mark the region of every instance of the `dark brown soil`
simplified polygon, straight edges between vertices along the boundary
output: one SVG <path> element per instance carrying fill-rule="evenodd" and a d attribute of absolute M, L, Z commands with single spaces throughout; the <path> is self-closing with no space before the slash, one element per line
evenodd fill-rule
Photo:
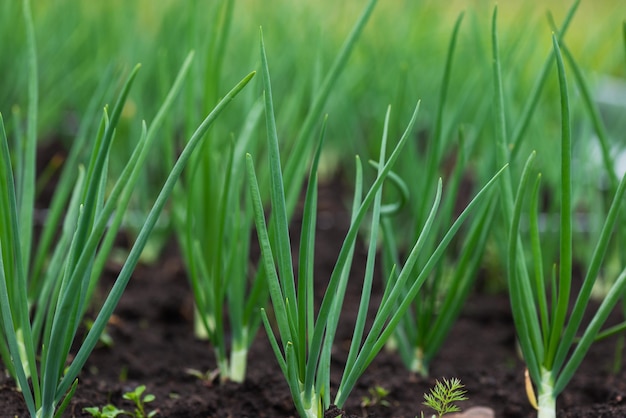
<path fill-rule="evenodd" d="M 132 404 L 122 399 L 122 394 L 143 383 L 157 397 L 150 407 L 159 411 L 159 416 L 172 418 L 243 417 L 296 417 L 289 392 L 262 328 L 250 351 L 247 379 L 244 384 L 208 384 L 190 375 L 186 369 L 205 371 L 215 369 L 214 353 L 208 343 L 194 338 L 191 317 L 192 298 L 181 261 L 172 242 L 156 265 L 138 267 L 116 311 L 115 317 L 108 330 L 115 344 L 111 347 L 100 347 L 95 350 L 81 376 L 77 392 L 65 417 L 87 417 L 82 408 L 90 406 L 102 406 L 110 402 L 121 408 L 132 409 Z M 432 412 L 422 405 L 423 396 L 433 385 L 435 379 L 457 377 L 467 386 L 469 399 L 461 406 L 481 405 L 493 408 L 497 417 L 531 417 L 536 415 L 526 399 L 523 381 L 524 368 L 516 353 L 515 337 L 507 296 L 503 294 L 474 294 L 470 298 L 440 355 L 431 366 L 431 378 L 425 379 L 408 373 L 395 353 L 382 352 L 362 377 L 344 408 L 346 417 L 413 417 Z M 558 417 L 626 417 L 626 372 L 610 373 L 617 340 L 609 339 L 594 346 L 575 377 L 558 400 Z M 334 186 L 321 189 L 319 245 L 316 275 L 322 289 L 345 231 L 347 217 L 333 196 Z M 352 322 L 359 302 L 356 297 L 348 297 L 345 303 L 345 320 L 340 325 L 333 362 L 335 390 L 349 341 Z M 0 379 L 0 417 L 28 416 L 23 401 L 10 379 L 3 375 Z M 390 406 L 361 407 L 361 401 L 376 384 L 388 390 Z M 110 265 L 102 284 L 110 286 L 118 267 Z M 351 295 L 358 294 L 361 275 L 353 276 Z M 363 250 L 357 252 L 355 266 L 363 265 Z M 376 288 L 373 303 L 380 297 L 380 288 Z"/>

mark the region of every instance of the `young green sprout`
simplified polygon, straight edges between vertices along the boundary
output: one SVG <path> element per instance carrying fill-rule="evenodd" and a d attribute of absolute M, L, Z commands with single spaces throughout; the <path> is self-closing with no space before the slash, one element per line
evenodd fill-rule
<path fill-rule="evenodd" d="M 446 414 L 454 412 L 459 412 L 461 409 L 454 403 L 468 399 L 463 385 L 458 378 L 453 378 L 450 380 L 443 378 L 441 382 L 437 380 L 435 386 L 428 394 L 424 394 L 424 400 L 423 404 L 431 408 L 437 412 L 437 418 L 440 418 Z"/>
<path fill-rule="evenodd" d="M 112 404 L 108 404 L 101 408 L 97 407 L 88 407 L 83 409 L 84 412 L 89 413 L 92 417 L 97 418 L 115 418 L 119 416 L 124 415 L 126 411 L 119 409 Z"/>
<path fill-rule="evenodd" d="M 140 385 L 133 391 L 125 393 L 123 396 L 124 399 L 132 401 L 135 405 L 135 409 L 132 416 L 135 418 L 151 418 L 157 415 L 158 411 L 156 410 L 146 413 L 146 408 L 145 404 L 155 401 L 155 396 L 152 394 L 144 394 L 146 387 L 145 385 Z"/>
<path fill-rule="evenodd" d="M 391 406 L 390 402 L 385 399 L 390 393 L 390 391 L 379 385 L 376 385 L 372 388 L 368 388 L 369 396 L 362 396 L 361 406 L 365 408 L 374 406 L 379 405 L 387 407 Z"/>
<path fill-rule="evenodd" d="M 115 405 L 109 404 L 103 407 L 101 411 L 99 407 L 92 407 L 84 408 L 83 410 L 95 418 L 114 418 L 120 416 L 126 416 L 134 418 L 153 418 L 158 414 L 158 410 L 153 410 L 146 413 L 146 403 L 149 403 L 155 400 L 155 396 L 151 394 L 144 394 L 146 387 L 145 385 L 140 385 L 132 391 L 123 394 L 123 398 L 132 402 L 135 406 L 134 412 L 130 412 L 122 409 L 118 409 Z"/>

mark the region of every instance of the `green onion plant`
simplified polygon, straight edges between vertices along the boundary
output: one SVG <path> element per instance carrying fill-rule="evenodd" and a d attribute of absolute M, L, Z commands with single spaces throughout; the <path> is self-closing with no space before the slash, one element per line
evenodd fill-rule
<path fill-rule="evenodd" d="M 211 132 L 199 151 L 193 157 L 176 190 L 172 210 L 173 225 L 195 300 L 195 332 L 198 337 L 208 338 L 214 349 L 221 381 L 244 381 L 248 351 L 260 324 L 258 309 L 267 299 L 262 276 L 251 282 L 249 263 L 250 232 L 252 224 L 251 208 L 243 191 L 245 151 L 255 146 L 255 127 L 260 116 L 261 107 L 258 103 L 252 107 L 238 136 L 223 129 Z M 185 107 L 190 110 L 184 113 L 184 132 L 192 131 L 203 110 L 197 108 L 199 103 L 202 109 L 218 98 L 231 20 L 234 0 L 214 3 L 212 29 L 207 37 L 200 16 L 191 16 L 187 35 L 190 41 L 207 51 L 206 59 L 193 68 L 193 82 L 189 84 L 185 96 Z M 164 144 L 167 154 L 173 159 L 176 152 L 174 140 Z"/>
<path fill-rule="evenodd" d="M 32 281 L 31 247 L 34 240 L 32 217 L 34 205 L 34 155 L 37 139 L 37 79 L 34 34 L 29 1 L 24 0 L 24 14 L 29 40 L 30 57 L 29 76 L 29 107 L 25 140 L 18 137 L 24 148 L 17 147 L 14 154 L 15 169 L 3 121 L 0 115 L 0 253 L 0 321 L 2 325 L 2 338 L 0 342 L 0 356 L 22 391 L 30 417 L 60 417 L 77 387 L 77 376 L 87 360 L 124 290 L 138 261 L 139 255 L 189 157 L 217 116 L 250 80 L 255 73 L 249 74 L 227 94 L 206 118 L 194 134 L 178 159 L 155 202 L 131 251 L 84 341 L 71 361 L 67 361 L 93 287 L 93 273 L 110 248 L 106 243 L 109 237 L 107 227 L 119 222 L 150 144 L 151 132 L 165 115 L 182 80 L 191 55 L 183 68 L 180 76 L 149 131 L 144 122 L 141 139 L 110 193 L 106 189 L 109 155 L 115 129 L 139 67 L 131 72 L 111 113 L 105 108 L 88 163 L 77 170 L 75 182 L 57 243 L 44 267 L 38 293 L 32 302 L 29 298 L 29 286 Z"/>
<path fill-rule="evenodd" d="M 589 198 L 585 201 L 590 208 L 588 223 L 593 226 L 598 225 L 598 235 L 601 230 L 601 226 L 605 219 L 605 214 L 609 207 L 613 198 L 617 192 L 619 184 L 618 171 L 614 157 L 612 153 L 618 141 L 617 135 L 611 135 L 606 122 L 602 118 L 599 107 L 594 101 L 591 87 L 582 69 L 578 64 L 568 46 L 562 41 L 559 45 L 561 51 L 573 74 L 577 89 L 591 124 L 593 133 L 597 141 L 602 163 L 603 170 L 598 170 L 598 166 L 593 166 L 594 170 L 602 172 L 600 177 L 592 177 L 596 181 L 582 192 L 599 198 Z M 620 248 L 626 237 L 626 223 L 617 220 L 617 232 L 612 239 L 609 250 L 609 258 L 594 287 L 593 295 L 602 299 L 613 284 L 620 271 L 626 264 L 626 259 Z M 586 249 L 583 253 L 590 257 L 593 253 L 593 248 Z M 552 16 L 548 16 L 554 27 Z M 590 259 L 586 259 L 587 264 Z"/>
<path fill-rule="evenodd" d="M 244 382 L 248 350 L 256 335 L 261 321 L 258 311 L 267 303 L 268 294 L 264 268 L 254 274 L 249 267 L 250 232 L 254 219 L 252 208 L 244 188 L 245 170 L 245 154 L 261 148 L 255 141 L 255 127 L 263 107 L 259 104 L 253 105 L 248 118 L 236 141 L 232 137 L 222 138 L 215 134 L 192 159 L 189 172 L 184 175 L 182 185 L 175 193 L 174 222 L 185 264 L 192 287 L 197 311 L 197 322 L 213 346 L 221 381 Z M 377 1 L 373 0 L 368 3 L 313 98 L 313 104 L 306 114 L 297 138 L 290 148 L 286 193 L 289 218 L 295 209 L 310 152 L 314 121 L 319 119 L 325 103 L 333 91 L 333 86 L 346 66 L 347 60 Z M 220 77 L 218 72 L 207 78 L 207 83 L 214 77 Z M 225 32 L 218 37 L 224 42 Z M 219 64 L 222 58 L 218 55 L 215 60 Z M 213 48 L 223 52 L 224 46 Z M 207 88 L 207 94 L 213 90 Z"/>
<path fill-rule="evenodd" d="M 261 196 L 251 155 L 247 157 L 248 176 L 255 216 L 255 223 L 260 244 L 263 266 L 266 272 L 272 305 L 278 331 L 274 332 L 266 311 L 262 310 L 263 322 L 280 367 L 288 383 L 296 409 L 301 417 L 321 417 L 331 401 L 330 374 L 331 352 L 349 277 L 357 235 L 366 214 L 372 205 L 372 210 L 366 270 L 362 288 L 361 300 L 351 345 L 341 381 L 333 402 L 340 407 L 344 404 L 356 381 L 382 348 L 454 235 L 471 210 L 486 195 L 496 176 L 484 187 L 452 226 L 417 276 L 411 272 L 430 232 L 441 197 L 441 180 L 428 219 L 397 279 L 387 285 L 381 302 L 369 331 L 365 333 L 366 316 L 370 301 L 382 201 L 382 187 L 385 180 L 411 134 L 419 108 L 419 102 L 404 133 L 388 159 L 385 154 L 390 114 L 387 110 L 376 179 L 363 198 L 362 171 L 357 158 L 356 190 L 353 202 L 351 222 L 316 316 L 313 302 L 314 286 L 314 272 L 313 268 L 317 201 L 317 173 L 326 123 L 322 128 L 315 156 L 312 161 L 305 199 L 298 261 L 297 284 L 292 259 L 285 195 L 273 106 L 270 76 L 262 38 L 261 41 L 262 69 L 269 154 L 271 203 L 273 220 L 268 231 Z"/>
<path fill-rule="evenodd" d="M 258 105 L 251 110 L 237 142 L 232 141 L 224 157 L 218 158 L 215 151 L 202 161 L 197 160 L 192 164 L 183 184 L 176 194 L 177 198 L 174 214 L 174 224 L 179 237 L 180 247 L 193 291 L 197 314 L 195 320 L 211 343 L 214 349 L 221 381 L 244 382 L 248 350 L 253 341 L 260 324 L 259 308 L 267 302 L 267 292 L 262 274 L 257 274 L 251 282 L 249 263 L 250 233 L 253 221 L 251 206 L 243 191 L 245 152 L 249 147 L 262 108 Z M 208 169 L 213 176 L 204 175 Z"/>
<path fill-rule="evenodd" d="M 413 268 L 416 275 L 425 267 L 440 238 L 446 234 L 448 226 L 452 223 L 462 178 L 466 173 L 466 147 L 469 151 L 472 145 L 463 140 L 463 130 L 460 130 L 459 145 L 444 140 L 443 127 L 444 105 L 452 71 L 452 59 L 463 14 L 456 21 L 448 51 L 433 132 L 424 157 L 415 150 L 410 160 L 405 157 L 398 165 L 405 169 L 402 178 L 411 178 L 411 182 L 404 182 L 409 207 L 408 216 L 401 217 L 398 211 L 384 213 L 382 217 L 383 253 L 383 268 L 387 277 L 394 281 L 398 276 L 397 266 L 401 266 L 400 253 L 401 247 L 398 238 L 403 236 L 409 242 L 415 242 L 428 218 L 430 209 L 424 204 L 436 191 L 432 186 L 437 175 L 444 167 L 444 152 L 450 153 L 455 146 L 458 155 L 450 175 L 451 179 L 443 196 L 439 215 L 433 224 L 431 233 L 425 241 L 423 252 Z M 466 235 L 457 260 L 446 259 L 435 268 L 400 322 L 388 346 L 398 350 L 404 364 L 411 371 L 427 376 L 430 363 L 441 347 L 460 312 L 468 295 L 480 264 L 490 229 L 489 222 L 495 209 L 495 204 L 486 204 L 477 208 L 474 221 Z M 413 172 L 417 166 L 426 166 L 426 174 L 417 179 Z M 489 154 L 482 158 L 489 161 Z"/>
<path fill-rule="evenodd" d="M 496 20 L 492 17 L 492 47 L 493 79 L 495 86 L 495 91 L 493 103 L 494 124 L 494 130 L 492 139 L 495 143 L 495 156 L 498 166 L 509 162 L 512 168 L 500 178 L 500 195 L 502 196 L 503 218 L 497 221 L 504 224 L 493 228 L 495 237 L 498 242 L 506 241 L 508 237 L 505 232 L 509 229 L 511 208 L 514 199 L 513 188 L 513 178 L 521 169 L 518 156 L 526 152 L 527 147 L 531 147 L 528 152 L 537 149 L 546 154 L 555 152 L 548 141 L 531 141 L 537 133 L 532 136 L 528 134 L 533 117 L 537 117 L 541 108 L 540 101 L 541 94 L 546 91 L 549 79 L 548 75 L 554 64 L 554 58 L 552 49 L 548 54 L 528 94 L 518 117 L 514 118 L 513 129 L 509 134 L 507 127 L 507 113 L 505 109 L 510 113 L 507 103 L 511 107 L 512 103 L 506 100 L 504 89 L 505 82 L 501 69 L 502 65 L 495 26 Z M 559 40 L 563 39 L 569 27 L 579 5 L 580 1 L 575 0 L 567 13 L 559 30 L 555 31 Z M 545 253 L 554 253 L 558 247 L 554 242 L 553 235 L 545 234 L 544 241 L 550 240 L 552 245 L 546 246 Z M 499 258 L 506 260 L 506 249 L 498 244 Z M 555 170 L 550 167 L 550 174 L 544 172 L 544 177 L 553 178 Z M 546 128 L 544 124 L 539 124 L 543 128 L 539 132 L 544 135 Z"/>
<path fill-rule="evenodd" d="M 524 167 L 514 203 L 510 201 L 505 209 L 511 221 L 508 248 L 507 274 L 512 311 L 520 345 L 530 378 L 538 391 L 537 404 L 539 417 L 556 417 L 556 398 L 567 386 L 604 323 L 626 288 L 626 270 L 622 271 L 608 292 L 590 322 L 581 330 L 583 316 L 588 306 L 593 286 L 599 274 L 626 189 L 626 176 L 620 181 L 579 291 L 572 308 L 571 304 L 572 282 L 573 215 L 572 196 L 572 136 L 570 124 L 570 105 L 565 70 L 557 37 L 554 33 L 552 38 L 560 91 L 561 129 L 560 181 L 558 198 L 560 202 L 560 229 L 559 260 L 546 279 L 544 271 L 541 237 L 538 224 L 538 207 L 541 175 L 531 182 L 531 174 L 535 153 L 531 154 Z M 532 268 L 526 267 L 520 223 L 524 206 L 524 195 L 531 189 L 529 216 L 530 259 Z M 494 11 L 493 30 L 496 76 L 498 71 L 496 24 L 496 15 Z M 578 340 L 576 336 L 580 330 L 583 334 Z"/>

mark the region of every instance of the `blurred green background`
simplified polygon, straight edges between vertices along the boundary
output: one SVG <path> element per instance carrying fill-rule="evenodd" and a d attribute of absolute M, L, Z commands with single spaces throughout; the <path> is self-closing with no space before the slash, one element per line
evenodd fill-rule
<path fill-rule="evenodd" d="M 216 28 L 216 17 L 223 1 L 113 0 L 105 2 L 64 1 L 33 1 L 40 74 L 40 130 L 42 139 L 71 131 L 104 71 L 110 67 L 118 79 L 136 63 L 143 65 L 127 114 L 150 120 L 160 102 L 159 79 L 170 81 L 190 48 L 197 50 L 196 66 L 201 66 Z M 464 89 L 473 89 L 471 103 L 464 103 L 462 120 L 472 120 L 478 102 L 491 99 L 491 58 L 489 36 L 493 1 L 380 1 L 327 108 L 329 115 L 329 138 L 367 136 L 370 129 L 378 127 L 386 105 L 391 103 L 402 116 L 408 115 L 415 98 L 423 99 L 421 122 L 425 123 L 436 103 L 439 80 L 454 20 L 463 9 L 466 14 L 461 30 L 448 106 L 455 106 Z M 285 136 L 296 129 L 297 120 L 290 113 L 304 112 L 308 101 L 293 99 L 310 97 L 364 5 L 363 1 L 335 1 L 236 0 L 222 65 L 222 92 L 245 72 L 258 66 L 258 27 L 263 26 L 273 79 L 277 109 L 296 107 L 277 114 Z M 572 2 L 552 0 L 548 1 L 500 2 L 499 7 L 499 25 L 506 93 L 512 104 L 521 103 L 551 47 L 551 29 L 545 16 L 549 9 L 559 25 Z M 626 16 L 626 1 L 582 1 L 566 38 L 572 53 L 595 83 L 605 76 L 624 77 L 626 68 L 620 25 Z M 24 64 L 24 33 L 20 1 L 4 1 L 0 7 L 0 41 L 4 63 L 0 69 L 0 110 L 7 116 L 14 105 L 24 106 L 26 96 Z"/>

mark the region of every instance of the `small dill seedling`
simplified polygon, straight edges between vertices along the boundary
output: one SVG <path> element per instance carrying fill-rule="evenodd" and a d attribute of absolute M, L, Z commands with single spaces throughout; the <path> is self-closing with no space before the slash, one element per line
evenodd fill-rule
<path fill-rule="evenodd" d="M 436 381 L 435 387 L 429 393 L 424 395 L 424 404 L 437 412 L 437 418 L 439 418 L 448 413 L 460 411 L 460 408 L 453 402 L 467 400 L 466 393 L 463 385 L 458 378 L 453 378 L 449 381 L 444 378 L 442 382 Z"/>

